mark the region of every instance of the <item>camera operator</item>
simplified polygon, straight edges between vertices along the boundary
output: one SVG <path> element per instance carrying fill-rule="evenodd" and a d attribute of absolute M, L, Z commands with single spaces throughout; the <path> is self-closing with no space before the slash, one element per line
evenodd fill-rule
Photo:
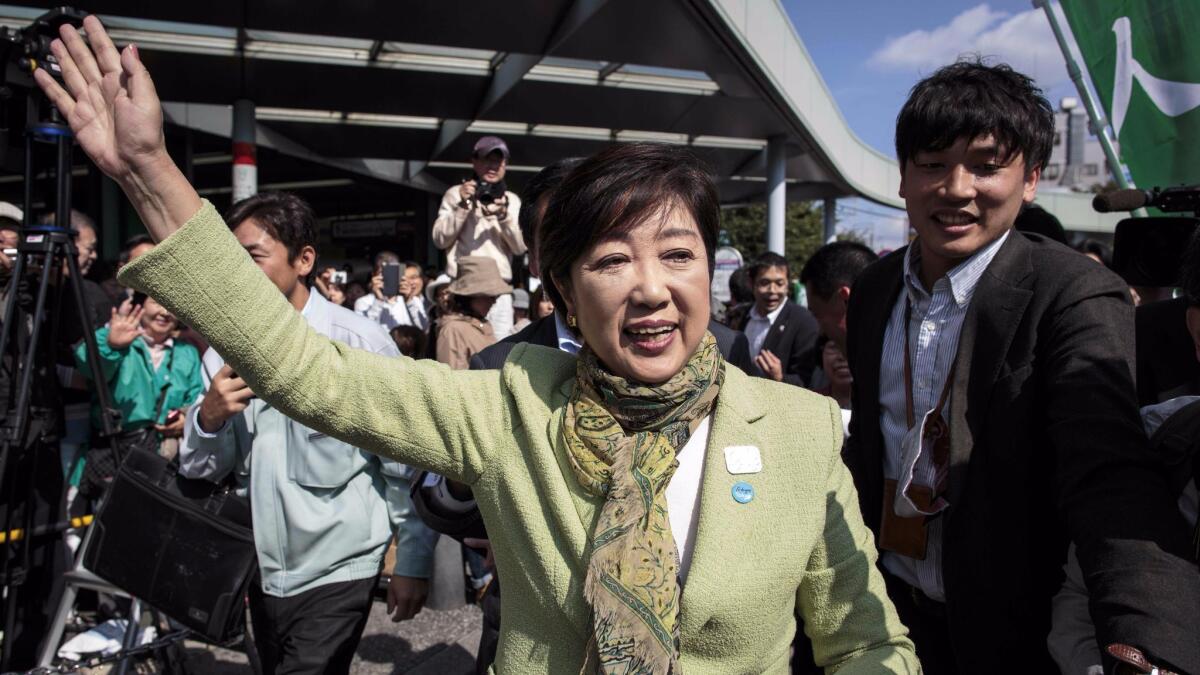
<path fill-rule="evenodd" d="M 1141 407 L 1141 418 L 1153 452 L 1169 470 L 1172 496 L 1177 498 L 1180 512 L 1193 532 L 1193 544 L 1200 544 L 1200 530 L 1196 529 L 1200 496 L 1197 492 L 1197 477 L 1200 470 L 1196 455 L 1200 445 L 1200 395 L 1185 394 Z M 1101 656 L 1089 610 L 1089 596 L 1073 546 L 1065 567 L 1066 578 L 1061 591 L 1053 598 L 1053 622 L 1048 644 L 1052 655 L 1064 674 L 1102 672 Z M 1178 322 L 1190 338 L 1193 361 L 1200 360 L 1200 236 L 1193 236 L 1185 254 L 1180 275 L 1182 296 L 1179 300 L 1187 305 Z"/>
<path fill-rule="evenodd" d="M 507 190 L 504 181 L 509 153 L 506 143 L 496 136 L 484 136 L 476 142 L 472 153 L 473 177 L 450 189 L 445 193 L 432 229 L 432 238 L 438 249 L 447 250 L 447 273 L 452 277 L 458 277 L 458 259 L 468 256 L 485 256 L 494 259 L 505 282 L 512 282 L 511 258 L 526 253 L 527 247 L 518 224 L 518 216 L 521 204 L 517 195 Z M 487 318 L 493 328 L 497 339 L 502 339 L 512 333 L 513 321 L 512 295 L 505 295 L 498 298 Z"/>
<path fill-rule="evenodd" d="M 409 513 L 409 468 L 311 430 L 264 403 L 215 351 L 210 350 L 203 359 L 208 391 L 187 419 L 179 472 L 184 476 L 219 481 L 232 473 L 241 492 L 249 493 L 260 574 L 248 593 L 251 619 L 264 673 L 346 673 L 364 629 L 389 540 L 395 531 L 398 556 L 388 588 L 388 609 L 395 621 L 407 619 L 419 612 L 426 598 L 435 536 Z M 393 357 L 399 356 L 395 345 L 380 325 L 335 305 L 307 287 L 316 259 L 316 222 L 310 207 L 298 197 L 284 193 L 261 193 L 235 204 L 225 220 L 249 254 L 314 330 L 350 346 Z"/>

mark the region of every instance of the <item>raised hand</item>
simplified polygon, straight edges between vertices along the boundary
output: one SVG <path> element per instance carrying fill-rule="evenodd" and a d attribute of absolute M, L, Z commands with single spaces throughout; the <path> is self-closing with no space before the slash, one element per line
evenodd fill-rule
<path fill-rule="evenodd" d="M 143 311 L 142 305 L 133 305 L 131 300 L 126 299 L 121 305 L 119 309 L 112 309 L 107 340 L 109 346 L 115 350 L 123 350 L 129 347 L 140 334 L 140 322 Z"/>
<path fill-rule="evenodd" d="M 51 48 L 62 69 L 64 88 L 44 69 L 34 71 L 34 79 L 67 121 L 84 151 L 103 172 L 118 182 L 155 240 L 163 240 L 190 218 L 201 206 L 200 198 L 167 154 L 162 128 L 162 110 L 153 82 L 138 55 L 136 46 L 130 45 L 119 53 L 98 19 L 89 15 L 83 22 L 92 46 L 87 45 L 73 26 L 62 25 L 59 38 L 51 43 Z"/>
<path fill-rule="evenodd" d="M 130 44 L 122 53 L 117 50 L 98 19 L 90 15 L 84 22 L 91 45 L 90 49 L 73 26 L 65 23 L 60 29 L 60 39 L 52 42 L 51 49 L 61 66 L 65 89 L 45 70 L 39 69 L 34 74 L 36 80 L 70 125 L 81 147 L 103 172 L 118 181 L 129 175 L 134 167 L 161 160 L 166 154 L 160 102 L 149 74 L 138 58 L 136 46 Z"/>

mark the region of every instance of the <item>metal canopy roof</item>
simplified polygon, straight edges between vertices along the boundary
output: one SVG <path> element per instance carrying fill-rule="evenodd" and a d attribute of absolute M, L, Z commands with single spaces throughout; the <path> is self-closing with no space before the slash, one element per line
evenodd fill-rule
<path fill-rule="evenodd" d="M 512 151 L 509 182 L 518 188 L 529 173 L 559 158 L 590 154 L 615 141 L 652 140 L 692 145 L 717 171 L 723 202 L 760 200 L 765 186 L 765 148 L 769 137 L 786 138 L 789 198 L 804 199 L 855 195 L 897 207 L 898 168 L 890 158 L 866 146 L 850 131 L 777 0 L 539 0 L 406 2 L 251 0 L 236 2 L 169 2 L 142 0 L 94 0 L 81 8 L 101 15 L 118 44 L 135 41 L 154 78 L 170 124 L 195 131 L 192 141 L 218 165 L 228 142 L 232 101 L 245 97 L 257 105 L 261 184 L 314 182 L 317 187 L 297 188 L 316 203 L 311 191 L 342 191 L 333 201 L 346 204 L 363 188 L 375 191 L 396 183 L 435 193 L 465 176 L 472 143 L 484 132 L 503 136 Z M 45 3 L 19 1 L 0 7 L 0 24 L 22 26 L 44 11 Z M 229 171 L 195 171 L 198 188 L 211 194 L 229 186 Z"/>

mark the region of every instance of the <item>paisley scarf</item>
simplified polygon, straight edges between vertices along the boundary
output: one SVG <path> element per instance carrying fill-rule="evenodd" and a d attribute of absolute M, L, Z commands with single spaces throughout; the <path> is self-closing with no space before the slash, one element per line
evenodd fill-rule
<path fill-rule="evenodd" d="M 610 374 L 586 346 L 579 356 L 574 391 L 565 409 L 563 431 L 571 467 L 580 485 L 590 494 L 606 498 L 592 536 L 592 551 L 583 592 L 593 611 L 593 635 L 601 674 L 679 675 L 679 558 L 668 517 L 666 488 L 678 465 L 676 453 L 712 410 L 724 378 L 724 362 L 714 337 L 709 332 L 681 371 L 660 386 L 646 386 Z"/>

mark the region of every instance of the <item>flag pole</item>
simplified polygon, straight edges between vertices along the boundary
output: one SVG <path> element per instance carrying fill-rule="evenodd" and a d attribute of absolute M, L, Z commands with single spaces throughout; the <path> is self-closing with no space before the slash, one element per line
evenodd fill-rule
<path fill-rule="evenodd" d="M 1120 190 L 1135 187 L 1127 168 L 1120 160 L 1113 146 L 1112 139 L 1109 134 L 1109 123 L 1087 84 L 1080 68 L 1070 50 L 1067 38 L 1054 13 L 1051 0 L 1032 0 L 1033 6 L 1044 11 L 1065 60 L 1067 71 L 1083 102 L 1091 124 L 1092 130 L 1097 136 L 1105 155 L 1113 177 Z M 1133 213 L 1138 216 L 1146 215 L 1145 209 L 1137 209 Z"/>

